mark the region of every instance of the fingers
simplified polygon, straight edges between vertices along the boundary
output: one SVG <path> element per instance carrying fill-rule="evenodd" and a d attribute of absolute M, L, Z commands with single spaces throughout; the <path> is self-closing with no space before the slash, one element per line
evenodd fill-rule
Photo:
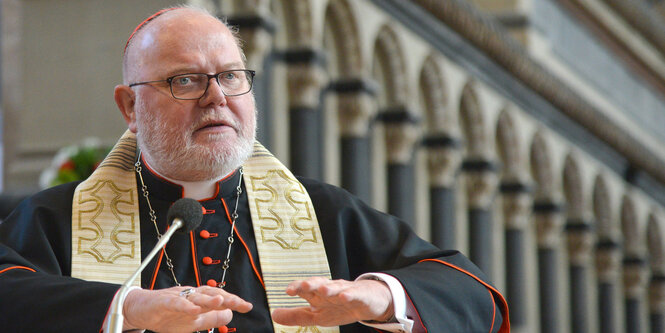
<path fill-rule="evenodd" d="M 159 290 L 151 290 L 137 289 L 130 292 L 125 300 L 123 312 L 125 316 L 124 329 L 148 329 L 161 332 L 188 332 L 208 329 L 214 327 L 224 326 L 230 322 L 233 316 L 233 311 L 246 313 L 252 309 L 252 305 L 241 298 L 218 288 L 205 286 L 196 288 L 190 287 L 176 287 Z"/>
<path fill-rule="evenodd" d="M 272 314 L 272 317 L 275 322 L 283 325 L 292 326 L 306 326 L 321 325 L 321 322 L 317 318 L 317 313 L 312 312 L 311 308 L 303 307 L 297 308 L 287 308 L 275 309 Z"/>
<path fill-rule="evenodd" d="M 273 313 L 273 319 L 280 324 L 305 326 L 312 325 L 328 326 L 341 325 L 361 320 L 372 320 L 392 317 L 392 295 L 386 284 L 380 281 L 370 280 L 347 281 L 343 280 L 331 280 L 317 277 L 293 282 L 287 286 L 286 293 L 292 296 L 298 296 L 306 300 L 310 306 L 306 307 L 286 309 L 276 309 Z"/>
<path fill-rule="evenodd" d="M 207 286 L 201 286 L 203 287 L 194 288 L 192 292 L 184 295 L 186 300 L 200 307 L 203 311 L 220 310 L 228 309 L 234 311 L 245 313 L 252 309 L 252 304 L 233 294 L 227 292 L 221 289 Z"/>
<path fill-rule="evenodd" d="M 343 280 L 331 280 L 320 277 L 314 277 L 303 280 L 295 281 L 289 284 L 286 289 L 286 293 L 291 296 L 299 296 L 304 298 L 308 295 L 315 294 L 324 297 L 330 297 L 336 295 L 351 286 L 351 282 Z"/>

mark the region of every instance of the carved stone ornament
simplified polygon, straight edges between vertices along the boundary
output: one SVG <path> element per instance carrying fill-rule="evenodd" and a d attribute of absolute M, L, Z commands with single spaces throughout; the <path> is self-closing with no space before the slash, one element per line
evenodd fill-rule
<path fill-rule="evenodd" d="M 504 219 L 505 227 L 508 229 L 515 229 L 522 230 L 526 229 L 530 220 L 533 204 L 532 195 L 527 192 L 516 192 L 512 193 L 502 193 L 502 200 Z"/>
<path fill-rule="evenodd" d="M 459 149 L 451 147 L 428 147 L 426 151 L 427 153 L 427 162 L 430 185 L 432 187 L 437 187 L 452 188 L 455 183 L 457 172 L 460 166 L 462 158 L 462 154 Z"/>
<path fill-rule="evenodd" d="M 537 234 L 537 242 L 539 248 L 557 248 L 561 241 L 564 222 L 564 215 L 560 212 L 556 212 L 541 212 L 534 215 Z"/>
<path fill-rule="evenodd" d="M 373 100 L 371 96 L 364 92 L 356 92 L 352 93 L 343 93 L 337 95 L 338 113 L 341 135 L 344 137 L 366 137 L 368 134 L 370 121 L 376 109 L 373 105 Z"/>
<path fill-rule="evenodd" d="M 593 247 L 595 240 L 595 238 L 591 230 L 572 230 L 567 232 L 566 239 L 570 265 L 575 266 L 587 266 L 592 260 Z"/>
<path fill-rule="evenodd" d="M 467 197 L 469 208 L 486 210 L 489 209 L 495 197 L 498 186 L 498 177 L 495 171 L 491 170 L 483 170 L 481 171 L 465 171 Z"/>
<path fill-rule="evenodd" d="M 658 314 L 665 315 L 665 279 L 658 279 L 652 280 L 649 286 L 649 305 L 650 313 L 654 313 Z"/>
<path fill-rule="evenodd" d="M 621 252 L 619 248 L 615 248 L 597 249 L 595 258 L 596 260 L 596 266 L 598 278 L 599 282 L 610 283 L 616 283 L 619 276 L 619 271 L 621 260 Z"/>
<path fill-rule="evenodd" d="M 385 132 L 386 146 L 388 158 L 388 162 L 392 164 L 407 164 L 412 162 L 415 145 L 420 137 L 420 133 L 419 128 L 415 124 L 407 122 L 402 123 L 389 123 L 384 125 Z"/>
<path fill-rule="evenodd" d="M 649 275 L 646 265 L 639 263 L 634 263 L 630 264 L 625 264 L 623 268 L 623 274 L 624 290 L 626 298 L 638 298 L 642 297 L 645 293 Z"/>
<path fill-rule="evenodd" d="M 297 63 L 288 65 L 288 71 L 289 103 L 290 107 L 303 107 L 315 109 L 319 104 L 320 91 L 327 78 L 326 74 L 318 64 L 314 63 Z"/>

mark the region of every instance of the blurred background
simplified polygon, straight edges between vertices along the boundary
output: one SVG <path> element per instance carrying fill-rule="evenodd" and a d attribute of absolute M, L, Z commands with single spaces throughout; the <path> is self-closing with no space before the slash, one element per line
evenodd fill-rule
<path fill-rule="evenodd" d="M 76 178 L 72 173 L 81 162 L 94 168 L 96 155 L 80 152 L 91 147 L 102 152 L 119 138 L 126 126 L 113 100 L 113 87 L 121 82 L 121 56 L 127 38 L 138 22 L 163 7 L 184 3 L 205 7 L 239 27 L 250 69 L 258 71 L 254 89 L 259 110 L 258 138 L 298 175 L 315 178 L 344 187 L 377 208 L 407 220 L 422 237 L 443 248 L 458 248 L 480 266 L 509 301 L 513 332 L 665 332 L 665 0 L 192 0 L 188 1 L 146 0 L 0 0 L 0 89 L 2 137 L 0 219 L 22 198 L 51 184 L 57 175 Z"/>

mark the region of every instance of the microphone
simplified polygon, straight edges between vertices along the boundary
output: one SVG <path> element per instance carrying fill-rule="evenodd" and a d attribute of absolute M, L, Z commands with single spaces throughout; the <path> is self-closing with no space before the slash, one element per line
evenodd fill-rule
<path fill-rule="evenodd" d="M 111 311 L 107 320 L 107 324 L 104 331 L 107 333 L 121 333 L 124 319 L 122 312 L 123 304 L 133 282 L 145 268 L 149 262 L 153 259 L 159 250 L 164 247 L 176 231 L 184 233 L 188 233 L 198 227 L 203 217 L 203 209 L 199 202 L 190 198 L 181 198 L 174 203 L 169 209 L 167 213 L 167 219 L 171 223 L 169 228 L 159 239 L 157 243 L 152 250 L 144 259 L 136 271 L 124 282 L 114 298 L 111 307 Z"/>

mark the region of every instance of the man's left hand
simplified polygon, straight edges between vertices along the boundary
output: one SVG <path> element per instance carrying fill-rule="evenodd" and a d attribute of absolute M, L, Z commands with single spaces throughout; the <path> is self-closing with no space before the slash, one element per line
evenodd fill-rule
<path fill-rule="evenodd" d="M 383 281 L 369 280 L 348 281 L 344 280 L 331 280 L 319 277 L 291 282 L 285 292 L 291 296 L 298 296 L 304 298 L 311 305 L 307 307 L 302 307 L 286 309 L 274 309 L 272 316 L 274 321 L 282 325 L 295 326 L 335 326 L 347 324 L 359 321 L 374 321 L 385 322 L 394 315 L 391 291 Z"/>

